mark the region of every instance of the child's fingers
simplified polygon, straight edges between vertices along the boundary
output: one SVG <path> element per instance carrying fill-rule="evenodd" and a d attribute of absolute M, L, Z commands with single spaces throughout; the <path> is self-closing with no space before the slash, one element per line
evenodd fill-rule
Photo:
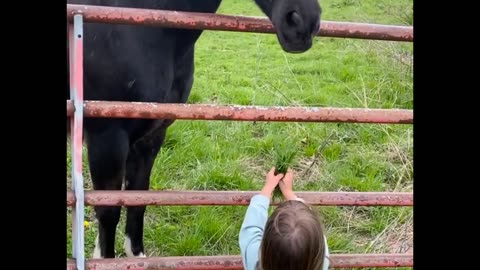
<path fill-rule="evenodd" d="M 285 180 L 280 180 L 282 181 L 279 181 L 278 185 L 283 194 L 289 193 L 289 192 L 293 190 L 293 186 L 291 185 L 291 181 L 290 183 L 286 182 L 283 181 Z"/>
<path fill-rule="evenodd" d="M 274 175 L 274 179 L 277 181 L 280 181 L 284 176 L 284 175 L 280 173 L 275 176 Z"/>
<path fill-rule="evenodd" d="M 286 181 L 293 181 L 293 171 L 290 169 L 288 169 L 283 180 Z"/>
<path fill-rule="evenodd" d="M 272 167 L 270 171 L 268 173 L 266 177 L 266 181 L 271 183 L 274 182 L 276 186 L 280 180 L 284 177 L 284 174 L 279 174 L 275 175 L 275 167 Z"/>
<path fill-rule="evenodd" d="M 268 177 L 274 176 L 275 168 L 276 167 L 272 167 L 270 171 L 268 172 L 267 176 L 270 176 Z"/>

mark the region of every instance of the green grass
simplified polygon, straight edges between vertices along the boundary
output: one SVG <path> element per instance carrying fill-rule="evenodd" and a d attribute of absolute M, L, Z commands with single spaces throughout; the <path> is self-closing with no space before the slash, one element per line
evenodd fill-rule
<path fill-rule="evenodd" d="M 151 190 L 259 190 L 269 169 L 277 162 L 276 146 L 286 144 L 295 155 L 291 164 L 296 173 L 295 189 L 305 191 L 413 191 L 413 126 L 407 125 L 313 123 L 284 123 L 209 121 L 187 121 L 177 120 L 170 129 L 152 172 Z M 189 103 L 239 104 L 248 105 L 322 106 L 413 109 L 413 43 L 329 38 L 321 37 L 316 40 L 312 49 L 304 54 L 287 54 L 282 51 L 274 35 L 209 31 L 204 33 L 196 46 L 196 76 Z M 147 254 L 151 256 L 211 255 L 239 255 L 238 233 L 246 208 L 241 206 L 223 207 L 148 207 L 145 225 L 145 243 Z M 404 252 L 412 243 L 413 210 L 408 207 L 316 207 L 325 221 L 331 253 Z M 411 25 L 413 16 L 413 0 L 323 0 L 323 20 L 365 22 L 386 24 Z M 263 16 L 251 0 L 225 0 L 218 13 Z M 96 224 L 92 208 L 87 208 L 85 218 L 93 224 L 86 228 L 86 254 L 89 258 L 94 247 Z M 124 211 L 116 243 L 118 255 L 123 256 Z M 69 213 L 67 253 L 71 256 L 71 217 Z M 84 169 L 87 190 L 92 187 L 86 165 Z"/>

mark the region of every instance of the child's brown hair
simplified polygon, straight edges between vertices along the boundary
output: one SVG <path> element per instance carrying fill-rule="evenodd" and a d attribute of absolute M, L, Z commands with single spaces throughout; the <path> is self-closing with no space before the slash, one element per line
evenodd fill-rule
<path fill-rule="evenodd" d="M 266 226 L 260 249 L 260 259 L 257 265 L 257 269 L 268 270 L 320 270 L 323 268 L 325 253 L 325 247 L 324 230 L 318 216 L 305 204 L 299 201 L 294 200 L 290 200 L 282 203 L 276 208 L 268 220 Z"/>

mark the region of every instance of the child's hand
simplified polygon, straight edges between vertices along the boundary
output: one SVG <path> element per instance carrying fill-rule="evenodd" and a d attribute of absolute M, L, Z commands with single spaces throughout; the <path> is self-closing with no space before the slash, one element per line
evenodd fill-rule
<path fill-rule="evenodd" d="M 266 182 L 262 190 L 261 189 L 261 194 L 267 197 L 271 198 L 273 192 L 275 188 L 278 184 L 279 182 L 284 176 L 283 174 L 279 174 L 275 175 L 275 167 L 272 167 L 272 168 L 268 173 L 266 177 Z"/>
<path fill-rule="evenodd" d="M 292 200 L 296 199 L 296 196 L 293 191 L 293 171 L 290 169 L 288 169 L 287 172 L 283 178 L 279 183 L 279 186 L 283 195 L 286 201 L 287 200 Z"/>

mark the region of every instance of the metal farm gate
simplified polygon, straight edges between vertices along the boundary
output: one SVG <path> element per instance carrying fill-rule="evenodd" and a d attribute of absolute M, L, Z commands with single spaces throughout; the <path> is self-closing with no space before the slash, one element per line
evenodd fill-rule
<path fill-rule="evenodd" d="M 67 270 L 113 270 L 140 269 L 159 270 L 167 269 L 212 270 L 243 270 L 241 256 L 213 256 L 133 258 L 86 260 L 84 250 L 84 206 L 191 205 L 248 205 L 250 198 L 258 192 L 223 191 L 84 191 L 82 171 L 82 147 L 83 117 L 159 118 L 205 120 L 320 122 L 368 123 L 387 124 L 413 124 L 413 110 L 393 109 L 294 107 L 222 106 L 201 105 L 88 101 L 83 101 L 83 22 L 119 24 L 148 25 L 160 27 L 266 33 L 274 33 L 273 27 L 269 20 L 264 18 L 167 11 L 66 4 L 69 23 L 69 43 L 71 100 L 67 101 L 67 116 L 71 118 L 72 154 L 72 191 L 67 192 L 67 206 L 72 207 L 73 223 L 73 258 L 67 261 Z M 413 193 L 401 192 L 295 192 L 311 205 L 338 206 L 413 206 Z M 413 27 L 357 23 L 322 21 L 319 36 L 349 38 L 413 42 Z M 365 267 L 413 267 L 413 254 L 332 254 L 332 268 Z"/>

